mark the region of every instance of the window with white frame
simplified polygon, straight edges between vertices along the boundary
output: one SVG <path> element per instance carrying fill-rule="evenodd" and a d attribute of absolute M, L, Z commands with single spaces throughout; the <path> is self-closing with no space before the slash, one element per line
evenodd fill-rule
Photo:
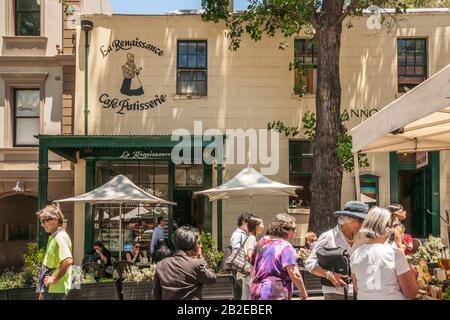
<path fill-rule="evenodd" d="M 34 136 L 40 133 L 40 89 L 14 89 L 14 146 L 38 146 L 38 141 Z"/>

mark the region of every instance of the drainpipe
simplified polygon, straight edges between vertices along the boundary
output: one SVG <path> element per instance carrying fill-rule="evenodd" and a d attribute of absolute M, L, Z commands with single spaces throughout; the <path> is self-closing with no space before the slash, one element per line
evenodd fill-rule
<path fill-rule="evenodd" d="M 84 117 L 84 135 L 88 135 L 88 116 L 89 112 L 88 105 L 88 63 L 89 41 L 89 33 L 93 28 L 93 22 L 89 20 L 82 20 L 81 23 L 81 28 L 85 33 L 85 96 Z"/>

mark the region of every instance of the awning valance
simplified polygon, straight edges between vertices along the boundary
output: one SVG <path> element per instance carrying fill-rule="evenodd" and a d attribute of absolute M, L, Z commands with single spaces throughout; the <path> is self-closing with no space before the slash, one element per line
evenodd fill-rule
<path fill-rule="evenodd" d="M 411 152 L 443 150 L 450 149 L 450 64 L 416 87 L 388 105 L 380 111 L 359 125 L 352 129 L 353 147 L 353 152 Z"/>

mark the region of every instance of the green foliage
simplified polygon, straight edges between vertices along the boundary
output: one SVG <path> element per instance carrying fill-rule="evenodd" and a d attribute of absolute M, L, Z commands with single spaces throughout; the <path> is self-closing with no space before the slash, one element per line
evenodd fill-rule
<path fill-rule="evenodd" d="M 0 277 L 0 289 L 15 288 L 36 286 L 38 282 L 39 278 L 40 268 L 42 264 L 45 254 L 45 249 L 40 249 L 37 243 L 28 243 L 27 253 L 23 255 L 24 266 L 20 272 L 8 271 L 4 272 Z"/>
<path fill-rule="evenodd" d="M 250 0 L 246 10 L 237 14 L 230 15 L 227 10 L 228 0 L 202 0 L 202 7 L 206 10 L 202 17 L 204 21 L 212 21 L 216 23 L 220 21 L 224 21 L 228 30 L 226 36 L 231 40 L 230 49 L 237 50 L 240 46 L 242 35 L 245 33 L 249 35 L 252 40 L 257 41 L 261 40 L 263 34 L 272 37 L 279 31 L 286 38 L 290 37 L 309 25 L 316 12 L 320 7 L 322 1 L 316 0 L 306 0 L 302 1 L 294 0 L 274 0 L 270 1 Z M 279 47 L 283 47 L 282 43 Z"/>
<path fill-rule="evenodd" d="M 417 252 L 413 254 L 413 259 L 416 261 L 424 260 L 428 263 L 436 263 L 440 257 L 441 253 L 441 251 L 444 247 L 444 246 L 441 239 L 430 235 L 427 240 L 424 244 L 418 248 Z"/>
<path fill-rule="evenodd" d="M 314 112 L 306 111 L 303 116 L 302 119 L 303 130 L 305 135 L 309 141 L 314 142 L 315 138 L 316 128 L 316 116 Z"/>
<path fill-rule="evenodd" d="M 18 273 L 11 271 L 7 271 L 0 275 L 0 290 L 7 289 L 18 288 L 25 287 L 25 278 L 23 272 Z"/>
<path fill-rule="evenodd" d="M 284 133 L 286 137 L 291 136 L 291 135 L 294 136 L 298 135 L 300 132 L 298 128 L 298 127 L 291 126 L 287 127 L 280 121 L 273 121 L 272 123 L 268 123 L 267 126 L 268 130 L 274 130 L 280 133 Z"/>
<path fill-rule="evenodd" d="M 352 151 L 352 136 L 346 131 L 338 136 L 338 141 L 336 145 L 336 152 L 341 168 L 345 172 L 352 172 L 354 169 L 354 159 Z M 306 111 L 302 118 L 303 133 L 309 141 L 314 142 L 316 129 L 316 116 L 314 112 Z M 275 130 L 281 133 L 284 133 L 286 137 L 290 136 L 294 137 L 301 133 L 298 127 L 290 126 L 285 126 L 282 121 L 274 121 L 268 124 L 268 130 Z M 358 154 L 359 168 L 365 168 L 369 166 L 369 163 L 366 154 Z M 345 122 L 348 118 L 341 116 L 341 122 Z"/>
<path fill-rule="evenodd" d="M 443 300 L 450 300 L 450 287 L 449 285 L 446 289 L 446 290 L 443 294 Z"/>
<path fill-rule="evenodd" d="M 86 272 L 82 271 L 81 274 L 81 283 L 83 284 L 96 283 L 97 281 L 95 277 L 95 274 L 91 272 Z"/>
<path fill-rule="evenodd" d="M 148 268 L 142 268 L 142 269 L 136 266 L 132 265 L 133 266 L 129 266 L 123 273 L 122 276 L 124 281 L 135 281 L 133 282 L 149 281 L 153 279 L 156 269 L 156 265 L 152 265 Z"/>
<path fill-rule="evenodd" d="M 214 272 L 218 272 L 223 258 L 223 253 L 216 248 L 214 239 L 210 233 L 201 232 L 199 241 L 200 240 L 202 255 L 207 263 L 211 268 Z"/>
<path fill-rule="evenodd" d="M 37 285 L 39 278 L 40 268 L 44 259 L 45 253 L 44 248 L 39 248 L 38 243 L 28 243 L 28 249 L 27 253 L 23 255 L 24 264 L 23 271 L 26 282 L 28 285 L 33 286 Z"/>

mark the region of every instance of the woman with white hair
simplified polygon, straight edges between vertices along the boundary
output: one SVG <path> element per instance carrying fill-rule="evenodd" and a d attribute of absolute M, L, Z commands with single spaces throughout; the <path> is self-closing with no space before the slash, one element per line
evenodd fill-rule
<path fill-rule="evenodd" d="M 379 207 L 373 207 L 369 212 L 360 231 L 369 239 L 367 243 L 356 249 L 351 257 L 351 265 L 354 288 L 358 294 L 358 299 L 363 300 L 395 300 L 414 299 L 418 292 L 418 289 L 414 272 L 408 264 L 406 259 L 401 250 L 397 249 L 386 243 L 390 235 L 393 231 L 393 219 L 390 211 Z"/>
<path fill-rule="evenodd" d="M 367 214 L 368 208 L 367 204 L 359 201 L 349 201 L 344 205 L 344 210 L 335 212 L 335 215 L 338 219 L 338 226 L 321 234 L 309 256 L 305 263 L 305 269 L 317 276 L 325 278 L 330 281 L 333 286 L 326 285 L 322 285 L 322 290 L 325 300 L 345 300 L 344 287 L 348 287 L 348 297 L 351 298 L 353 297 L 352 285 L 347 285 L 347 279 L 350 275 L 344 275 L 325 269 L 319 265 L 319 261 L 316 253 L 318 249 L 325 248 L 335 248 L 339 247 L 347 250 L 348 254 L 352 254 L 354 250 L 364 242 L 364 238 L 358 232 Z"/>

